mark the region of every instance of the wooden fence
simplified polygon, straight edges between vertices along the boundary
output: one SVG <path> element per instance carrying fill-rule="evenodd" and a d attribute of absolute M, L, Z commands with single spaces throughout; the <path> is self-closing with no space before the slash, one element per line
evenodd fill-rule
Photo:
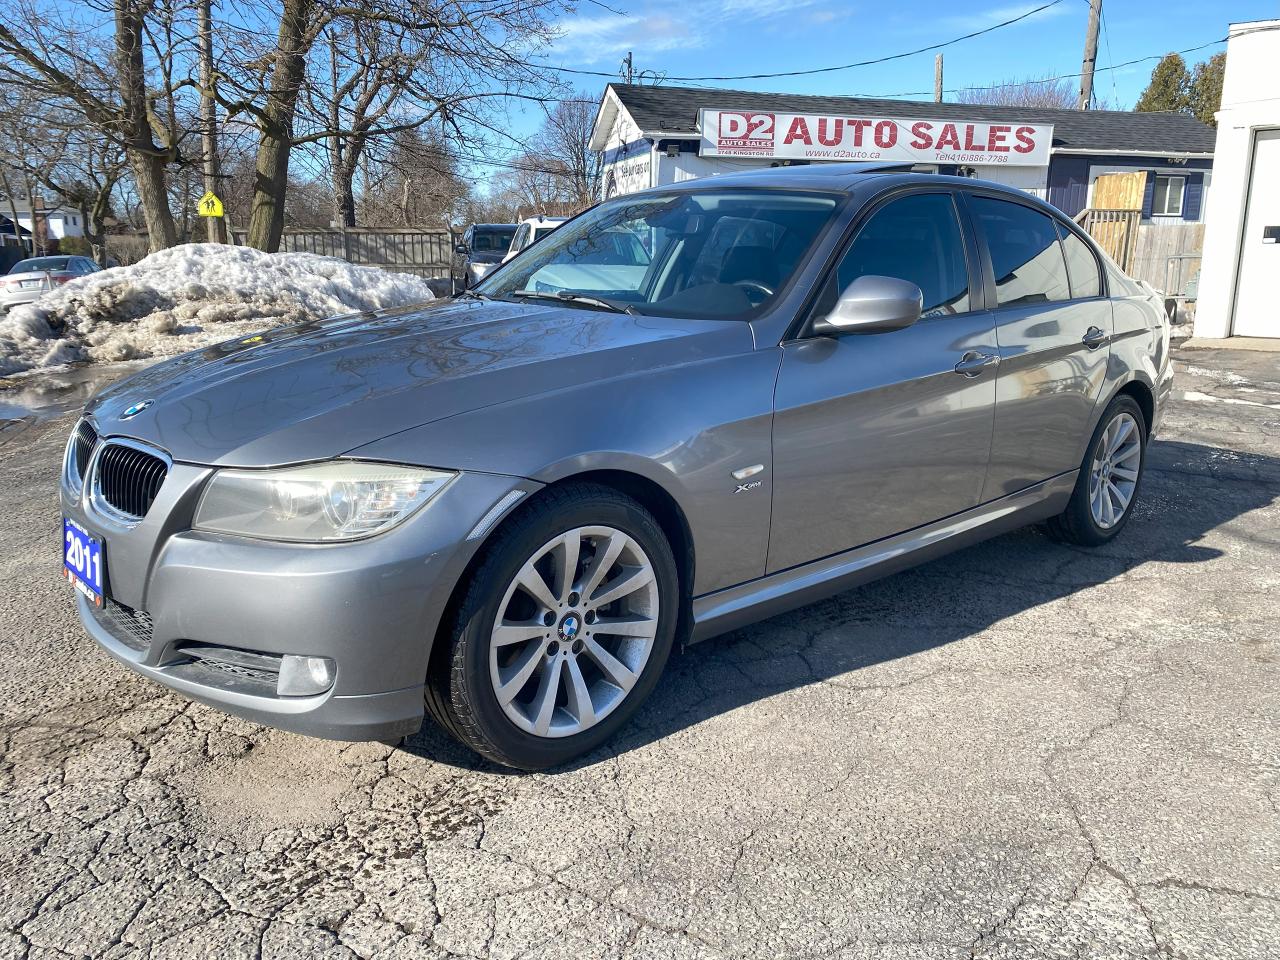
<path fill-rule="evenodd" d="M 1198 276 L 1205 231 L 1204 223 L 1157 223 L 1140 225 L 1133 263 L 1129 271 L 1131 276 L 1149 283 L 1155 288 L 1170 296 L 1182 296 L 1188 294 L 1188 285 Z"/>
<path fill-rule="evenodd" d="M 282 252 L 305 252 L 343 259 L 354 264 L 377 267 L 394 272 L 408 273 L 427 278 L 448 276 L 455 236 L 447 230 L 426 230 L 368 227 L 364 228 L 291 228 L 285 230 L 280 247 Z M 235 230 L 232 238 L 234 243 L 244 244 L 246 235 L 245 230 Z"/>
<path fill-rule="evenodd" d="M 1158 222 L 1142 223 L 1140 211 L 1090 208 L 1082 211 L 1075 219 L 1130 276 L 1146 282 L 1168 296 L 1194 296 L 1204 238 L 1204 223 Z"/>
<path fill-rule="evenodd" d="M 1076 217 L 1077 221 L 1122 269 L 1129 273 L 1133 264 L 1137 247 L 1141 210 L 1086 208 Z"/>

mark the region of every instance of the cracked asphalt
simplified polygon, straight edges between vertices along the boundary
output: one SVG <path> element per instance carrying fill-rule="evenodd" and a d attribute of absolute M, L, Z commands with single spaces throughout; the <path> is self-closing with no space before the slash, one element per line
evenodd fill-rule
<path fill-rule="evenodd" d="M 1065 548 L 1028 529 L 691 649 L 675 659 L 653 699 L 619 740 L 566 771 L 517 776 L 481 763 L 430 727 L 397 748 L 324 742 L 263 729 L 173 696 L 108 660 L 80 630 L 58 568 L 57 463 L 71 419 L 11 424 L 0 435 L 0 957 L 649 958 L 1270 958 L 1280 950 L 1280 353 L 1182 350 L 1176 399 L 1150 458 L 1140 509 L 1119 541 L 1095 552 Z"/>

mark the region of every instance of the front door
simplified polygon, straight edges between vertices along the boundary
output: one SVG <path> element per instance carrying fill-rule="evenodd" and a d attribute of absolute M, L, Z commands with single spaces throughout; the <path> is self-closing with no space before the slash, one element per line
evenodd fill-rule
<path fill-rule="evenodd" d="M 984 248 L 996 297 L 995 316 L 1000 358 L 991 460 L 982 500 L 997 499 L 1079 466 L 1091 416 L 1103 386 L 1113 326 L 1111 302 L 1102 296 L 1100 265 L 1088 244 L 1069 228 L 1041 210 L 1008 199 L 977 195 L 967 198 L 980 243 Z"/>
<path fill-rule="evenodd" d="M 829 313 L 839 293 L 860 275 L 883 275 L 909 280 L 922 288 L 925 315 L 912 326 L 895 332 L 805 337 L 785 344 L 775 396 L 773 509 L 767 570 L 771 573 L 847 550 L 977 506 L 985 478 L 993 425 L 996 344 L 992 318 L 978 294 L 976 259 L 969 254 L 953 196 L 948 192 L 922 192 L 891 199 L 876 210 L 857 233 L 823 288 L 814 315 Z"/>
<path fill-rule="evenodd" d="M 1239 336 L 1280 337 L 1280 245 L 1280 129 L 1256 132 L 1247 210 L 1241 245 L 1232 334 Z"/>

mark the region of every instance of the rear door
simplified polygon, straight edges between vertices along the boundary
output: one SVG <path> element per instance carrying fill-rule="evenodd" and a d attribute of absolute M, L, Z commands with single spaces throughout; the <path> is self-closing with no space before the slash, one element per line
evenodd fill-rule
<path fill-rule="evenodd" d="M 916 283 L 924 294 L 924 316 L 909 328 L 886 333 L 806 336 L 784 343 L 775 399 L 774 444 L 774 487 L 768 573 L 847 550 L 967 510 L 978 504 L 986 474 L 994 418 L 996 345 L 992 318 L 983 301 L 979 266 L 951 191 L 934 189 L 894 196 L 877 207 L 859 228 L 825 283 L 812 312 L 817 317 L 831 311 L 839 292 L 860 275 L 892 276 Z"/>
<path fill-rule="evenodd" d="M 1091 415 L 1104 383 L 1113 321 L 1099 263 L 1090 246 L 1069 226 L 1036 207 L 1008 197 L 973 192 L 966 199 L 979 242 L 1000 357 L 996 389 L 995 429 L 983 500 L 993 500 L 1078 467 Z"/>

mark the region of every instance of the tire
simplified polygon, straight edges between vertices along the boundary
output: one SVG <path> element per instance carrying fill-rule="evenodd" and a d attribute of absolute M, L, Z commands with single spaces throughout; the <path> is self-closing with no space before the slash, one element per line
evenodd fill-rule
<path fill-rule="evenodd" d="M 437 641 L 426 686 L 426 711 L 447 732 L 484 757 L 509 767 L 535 771 L 562 764 L 608 741 L 626 722 L 654 688 L 670 654 L 679 617 L 680 589 L 671 547 L 653 516 L 636 501 L 610 488 L 582 483 L 543 493 L 498 529 L 484 551 L 470 583 Z M 578 545 L 571 578 L 563 577 L 575 541 Z M 632 635 L 613 634 L 606 628 L 611 625 Z"/>
<path fill-rule="evenodd" d="M 1145 469 L 1148 427 L 1141 409 L 1132 397 L 1121 395 L 1114 399 L 1101 417 L 1087 448 L 1071 498 L 1064 512 L 1044 523 L 1043 530 L 1056 541 L 1084 546 L 1099 546 L 1115 538 L 1128 523 L 1137 502 Z M 1109 459 L 1102 448 L 1105 439 L 1109 446 L 1117 443 L 1117 436 L 1120 442 Z M 1102 480 L 1111 480 L 1110 486 L 1104 486 Z M 1100 476 L 1096 468 L 1103 468 Z"/>

